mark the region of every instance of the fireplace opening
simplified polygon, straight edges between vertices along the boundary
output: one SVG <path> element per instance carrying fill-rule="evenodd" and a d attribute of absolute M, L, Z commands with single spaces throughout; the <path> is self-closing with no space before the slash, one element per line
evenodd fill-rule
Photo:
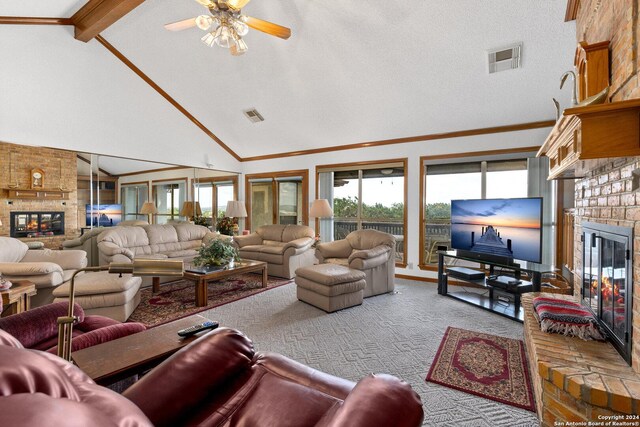
<path fill-rule="evenodd" d="M 64 235 L 64 212 L 11 212 L 10 217 L 10 236 L 17 238 L 34 237 L 49 236 Z"/>
<path fill-rule="evenodd" d="M 633 290 L 632 275 L 633 229 L 602 224 L 585 222 L 582 226 L 583 230 L 583 264 L 584 270 L 581 291 L 582 303 L 591 310 L 598 320 L 600 325 L 614 346 L 627 362 L 631 365 L 632 345 L 632 294 Z"/>

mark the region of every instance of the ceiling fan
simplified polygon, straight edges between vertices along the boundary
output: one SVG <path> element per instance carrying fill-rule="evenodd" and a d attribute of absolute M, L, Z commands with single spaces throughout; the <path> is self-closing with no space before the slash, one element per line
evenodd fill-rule
<path fill-rule="evenodd" d="M 238 56 L 244 54 L 248 48 L 242 37 L 247 34 L 250 28 L 287 40 L 291 34 L 291 29 L 269 22 L 241 14 L 241 9 L 248 4 L 250 0 L 194 0 L 208 9 L 209 14 L 164 25 L 167 30 L 174 31 L 179 31 L 197 26 L 202 30 L 208 32 L 200 39 L 206 44 L 211 47 L 215 44 L 221 47 L 230 49 L 231 55 Z M 214 30 L 209 32 L 210 28 Z"/>

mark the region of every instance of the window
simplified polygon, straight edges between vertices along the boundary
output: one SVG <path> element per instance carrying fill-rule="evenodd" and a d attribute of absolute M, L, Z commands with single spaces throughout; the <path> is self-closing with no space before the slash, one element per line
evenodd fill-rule
<path fill-rule="evenodd" d="M 374 229 L 394 235 L 396 239 L 396 261 L 400 266 L 404 266 L 406 249 L 406 160 L 398 160 L 351 165 L 334 165 L 322 166 L 317 169 L 318 198 L 327 198 L 332 205 L 334 212 L 334 219 L 320 219 L 318 230 L 322 240 L 342 240 L 352 231 L 363 229 Z"/>
<path fill-rule="evenodd" d="M 164 224 L 170 221 L 182 219 L 179 215 L 180 210 L 183 204 L 187 200 L 186 193 L 186 179 L 181 180 L 159 181 L 152 181 L 153 199 L 158 212 L 155 216 L 157 224 Z"/>
<path fill-rule="evenodd" d="M 424 191 L 422 193 L 423 202 L 421 236 L 421 266 L 436 266 L 438 258 L 437 254 L 438 246 L 450 246 L 450 201 L 457 199 L 474 199 L 528 197 L 528 181 L 527 158 L 522 158 L 523 154 L 518 154 L 519 158 L 487 160 L 480 159 L 463 161 L 458 160 L 451 163 L 435 163 L 422 158 Z"/>
<path fill-rule="evenodd" d="M 148 201 L 148 183 L 132 183 L 130 184 L 123 184 L 121 187 L 121 194 L 120 201 L 122 205 L 122 211 L 124 216 L 123 220 L 148 220 L 148 215 L 139 213 L 143 204 Z"/>
<path fill-rule="evenodd" d="M 238 184 L 238 176 L 220 176 L 222 177 L 203 178 L 199 179 L 194 185 L 195 200 L 199 202 L 202 212 L 202 216 L 207 219 L 208 224 L 212 225 L 219 219 L 225 216 L 226 207 L 228 201 L 237 200 Z"/>
<path fill-rule="evenodd" d="M 297 170 L 299 171 L 280 172 L 261 174 L 247 175 L 245 188 L 248 211 L 247 227 L 253 231 L 262 225 L 275 224 L 308 224 L 308 170 Z"/>

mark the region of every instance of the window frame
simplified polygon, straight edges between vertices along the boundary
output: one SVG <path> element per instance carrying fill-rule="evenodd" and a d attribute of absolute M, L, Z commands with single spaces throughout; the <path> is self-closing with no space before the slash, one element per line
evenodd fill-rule
<path fill-rule="evenodd" d="M 456 159 L 455 163 L 460 163 L 505 160 L 519 160 L 518 154 L 528 158 L 536 153 L 539 147 L 523 147 L 519 148 L 515 148 L 455 153 L 443 155 L 421 156 L 419 160 L 420 181 L 419 192 L 420 201 L 419 222 L 419 238 L 418 269 L 425 271 L 438 271 L 437 265 L 425 264 L 425 249 L 426 235 L 425 231 L 426 191 L 426 183 L 425 162 L 430 162 L 442 160 L 449 164 L 449 160 Z M 501 160 L 500 156 L 508 156 L 512 155 L 515 157 L 502 159 Z"/>
<path fill-rule="evenodd" d="M 403 261 L 395 261 L 395 266 L 399 268 L 407 268 L 407 252 L 408 244 L 407 240 L 408 226 L 408 158 L 404 158 L 386 159 L 356 162 L 322 165 L 316 165 L 315 172 L 315 198 L 317 199 L 319 192 L 319 174 L 322 172 L 327 172 L 333 169 L 343 169 L 352 168 L 359 171 L 364 165 L 364 169 L 375 169 L 378 167 L 384 168 L 385 165 L 396 163 L 402 163 L 404 174 L 404 180 L 403 201 L 404 205 L 403 224 Z M 319 221 L 315 221 L 315 232 L 319 235 Z M 359 218 L 361 218 L 360 208 L 359 210 Z"/>
<path fill-rule="evenodd" d="M 278 185 L 277 178 L 297 177 L 302 176 L 302 204 L 301 208 L 302 214 L 302 224 L 309 226 L 309 191 L 308 187 L 309 175 L 309 169 L 301 169 L 303 170 L 284 171 L 250 174 L 245 174 L 245 200 L 248 217 L 247 215 L 245 222 L 245 228 L 251 230 L 252 195 L 251 186 L 251 180 L 260 179 L 271 179 L 272 190 L 273 194 L 273 203 L 272 224 L 278 224 L 279 220 L 278 215 L 279 205 L 277 185 Z"/>

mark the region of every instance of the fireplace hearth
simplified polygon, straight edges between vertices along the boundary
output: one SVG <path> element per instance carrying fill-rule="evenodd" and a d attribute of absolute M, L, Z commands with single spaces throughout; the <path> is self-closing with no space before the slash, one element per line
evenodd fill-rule
<path fill-rule="evenodd" d="M 583 234 L 583 264 L 584 268 L 581 292 L 581 298 L 582 304 L 589 308 L 597 318 L 601 326 L 614 346 L 627 362 L 631 365 L 632 345 L 632 295 L 633 289 L 632 276 L 633 229 L 596 223 L 586 222 L 582 224 Z"/>
<path fill-rule="evenodd" d="M 17 238 L 51 236 L 64 235 L 64 212 L 10 212 L 10 236 Z"/>

